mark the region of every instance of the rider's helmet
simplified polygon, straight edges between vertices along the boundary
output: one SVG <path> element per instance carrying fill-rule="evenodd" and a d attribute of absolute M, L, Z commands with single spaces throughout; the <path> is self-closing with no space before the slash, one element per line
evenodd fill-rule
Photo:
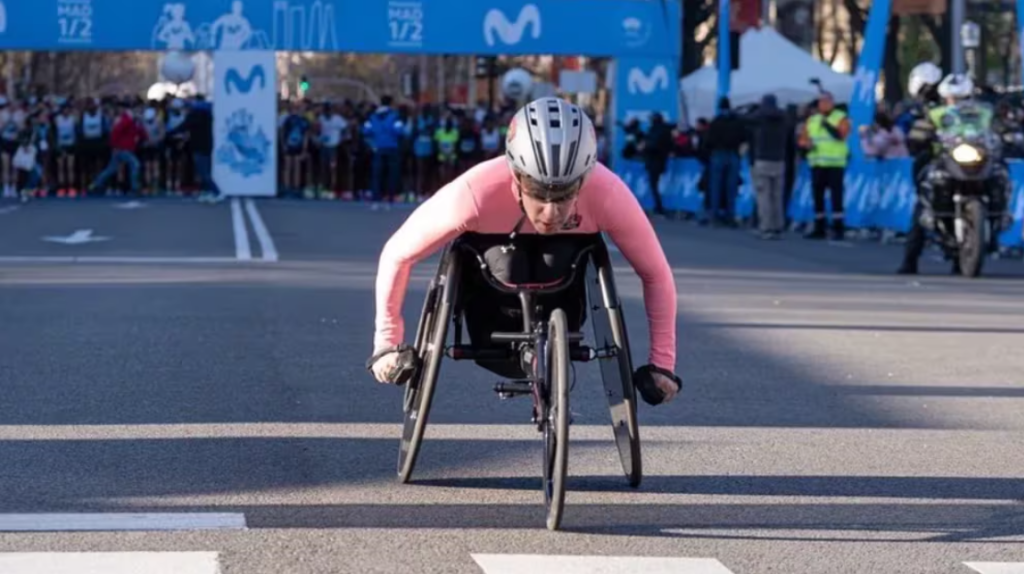
<path fill-rule="evenodd" d="M 974 91 L 974 84 L 969 76 L 962 74 L 951 74 L 945 77 L 938 87 L 938 92 L 941 97 L 948 101 L 953 101 L 968 98 L 972 96 Z"/>
<path fill-rule="evenodd" d="M 940 83 L 942 79 L 942 71 L 937 65 L 931 62 L 924 62 L 914 67 L 909 74 L 907 87 L 909 95 L 914 98 L 919 98 L 923 97 L 928 89 Z"/>
<path fill-rule="evenodd" d="M 582 186 L 584 180 L 597 162 L 597 141 L 592 121 L 578 106 L 556 97 L 545 97 L 533 101 L 520 108 L 513 118 L 507 132 L 506 159 L 520 191 L 543 200 L 559 201 L 573 197 Z"/>

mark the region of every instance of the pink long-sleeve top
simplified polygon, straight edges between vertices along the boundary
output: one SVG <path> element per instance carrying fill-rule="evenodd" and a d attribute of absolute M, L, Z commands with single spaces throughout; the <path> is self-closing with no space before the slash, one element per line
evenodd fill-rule
<path fill-rule="evenodd" d="M 412 267 L 464 233 L 509 233 L 522 216 L 510 171 L 503 156 L 477 165 L 440 190 L 416 209 L 385 245 L 380 258 L 376 284 L 375 352 L 403 342 L 404 326 L 401 311 Z M 635 270 L 642 282 L 645 308 L 649 324 L 650 348 L 649 362 L 664 369 L 675 370 L 677 300 L 674 278 L 656 233 L 635 197 L 622 180 L 605 166 L 598 163 L 583 185 L 576 204 L 579 226 L 564 233 L 606 233 Z M 537 233 L 527 219 L 520 230 L 521 234 Z"/>

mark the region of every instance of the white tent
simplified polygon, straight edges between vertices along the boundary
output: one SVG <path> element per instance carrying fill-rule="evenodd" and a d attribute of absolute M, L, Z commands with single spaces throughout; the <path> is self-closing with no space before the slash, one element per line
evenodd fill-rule
<path fill-rule="evenodd" d="M 763 95 L 771 93 L 777 97 L 780 105 L 804 104 L 818 97 L 820 91 L 810 81 L 815 78 L 841 102 L 848 102 L 855 82 L 851 76 L 834 71 L 828 64 L 817 60 L 801 48 L 793 44 L 772 28 L 747 30 L 740 39 L 740 69 L 732 73 L 730 100 L 734 107 L 760 102 Z M 715 66 L 707 66 L 681 79 L 681 90 L 691 123 L 700 117 L 713 118 L 717 97 L 717 70 Z"/>

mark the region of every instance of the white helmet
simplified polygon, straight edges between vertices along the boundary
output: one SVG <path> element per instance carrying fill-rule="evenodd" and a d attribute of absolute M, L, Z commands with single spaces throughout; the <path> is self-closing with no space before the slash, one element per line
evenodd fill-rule
<path fill-rule="evenodd" d="M 566 197 L 578 191 L 585 177 L 597 163 L 597 142 L 593 122 L 578 106 L 556 97 L 546 97 L 532 101 L 524 106 L 515 114 L 508 128 L 506 147 L 506 160 L 514 175 L 520 178 L 526 176 L 525 184 L 534 192 L 546 198 Z"/>
<path fill-rule="evenodd" d="M 918 97 L 925 86 L 938 84 L 942 79 L 942 71 L 938 66 L 931 62 L 924 62 L 914 67 L 910 73 L 908 80 L 908 93 L 913 97 Z"/>
<path fill-rule="evenodd" d="M 943 99 L 952 98 L 967 98 L 973 95 L 974 88 L 974 84 L 970 77 L 962 74 L 950 74 L 943 79 L 938 88 L 938 93 Z"/>

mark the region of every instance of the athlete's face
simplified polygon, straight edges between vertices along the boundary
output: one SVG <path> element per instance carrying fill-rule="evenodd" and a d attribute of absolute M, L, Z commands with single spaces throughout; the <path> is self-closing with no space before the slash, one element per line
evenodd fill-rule
<path fill-rule="evenodd" d="M 578 194 L 582 181 L 575 184 L 564 190 L 543 190 L 531 185 L 527 179 L 519 178 L 515 183 L 521 193 L 523 208 L 529 221 L 540 234 L 554 234 L 560 231 L 575 211 Z"/>
<path fill-rule="evenodd" d="M 559 232 L 575 210 L 576 197 L 572 197 L 561 201 L 546 201 L 523 194 L 523 206 L 527 216 L 534 228 L 541 234 L 553 234 Z"/>

